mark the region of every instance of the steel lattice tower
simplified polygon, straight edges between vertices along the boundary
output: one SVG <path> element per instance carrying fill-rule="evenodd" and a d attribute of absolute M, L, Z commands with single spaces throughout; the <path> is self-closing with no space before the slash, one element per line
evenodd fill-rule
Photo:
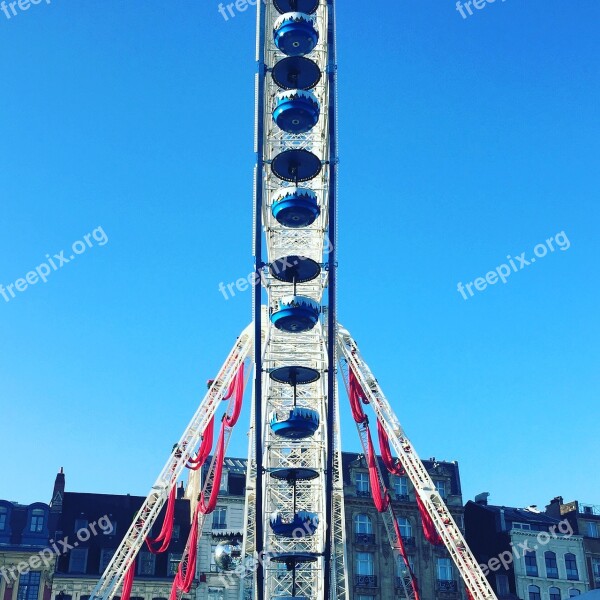
<path fill-rule="evenodd" d="M 254 237 L 255 283 L 253 290 L 253 322 L 241 334 L 170 457 L 94 591 L 93 600 L 109 600 L 117 593 L 138 553 L 182 472 L 199 456 L 222 400 L 231 398 L 222 427 L 221 447 L 224 453 L 237 417 L 243 392 L 244 366 L 254 367 L 245 508 L 245 533 L 235 562 L 225 553 L 226 568 L 238 561 L 241 600 L 351 600 L 347 574 L 338 390 L 335 379 L 340 375 L 351 399 L 359 397 L 372 407 L 374 422 L 391 446 L 412 483 L 424 515 L 454 560 L 472 600 L 495 600 L 495 596 L 459 530 L 349 332 L 338 325 L 336 299 L 337 236 L 336 231 L 338 150 L 337 146 L 335 0 L 267 0 L 257 2 L 257 51 L 255 147 L 257 158 L 254 181 Z M 420 598 L 390 502 L 384 503 L 379 507 L 394 554 L 406 564 L 401 581 L 406 599 Z M 196 471 L 189 480 L 208 494 L 218 484 L 220 455 L 216 451 L 203 483 Z M 365 456 L 374 456 L 367 417 L 353 411 Z M 180 572 L 194 575 L 195 552 L 188 545 Z M 380 465 L 370 465 L 372 481 L 381 482 Z M 194 513 L 200 536 L 206 513 Z M 184 588 L 174 586 L 173 599 Z"/>

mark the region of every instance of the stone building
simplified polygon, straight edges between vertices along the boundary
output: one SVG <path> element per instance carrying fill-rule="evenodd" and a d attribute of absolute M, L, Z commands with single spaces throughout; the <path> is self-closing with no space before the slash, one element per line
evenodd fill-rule
<path fill-rule="evenodd" d="M 49 505 L 41 502 L 25 505 L 6 500 L 0 500 L 0 600 L 50 600 L 55 557 L 54 553 L 50 548 L 50 533 L 54 527 L 53 518 Z"/>
<path fill-rule="evenodd" d="M 499 599 L 542 600 L 564 600 L 584 593 L 589 589 L 584 559 L 583 540 L 574 530 L 566 519 L 553 518 L 532 506 L 524 509 L 511 507 L 488 505 L 488 493 L 478 495 L 475 502 L 469 501 L 465 508 L 465 520 L 467 541 Z"/>
<path fill-rule="evenodd" d="M 575 501 L 564 503 L 562 497 L 555 497 L 546 508 L 546 514 L 561 519 L 567 518 L 575 533 L 583 536 L 583 544 L 585 556 L 585 562 L 590 589 L 600 589 L 600 506 L 585 504 Z"/>
<path fill-rule="evenodd" d="M 381 515 L 375 509 L 371 493 L 368 469 L 364 455 L 343 452 L 345 510 L 349 583 L 353 600 L 384 600 L 403 596 L 403 591 L 399 577 L 401 567 L 396 563 Z M 465 597 L 465 590 L 458 572 L 445 548 L 432 546 L 425 538 L 413 488 L 407 477 L 388 476 L 382 463 L 381 468 L 386 486 L 392 493 L 393 505 L 413 571 L 416 577 L 422 598 L 445 600 L 461 599 Z M 430 460 L 423 462 L 459 527 L 464 531 L 463 508 L 458 463 Z"/>

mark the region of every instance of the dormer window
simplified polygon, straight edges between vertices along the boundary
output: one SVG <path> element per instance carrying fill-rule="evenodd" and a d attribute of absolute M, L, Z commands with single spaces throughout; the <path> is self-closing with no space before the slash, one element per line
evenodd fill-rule
<path fill-rule="evenodd" d="M 42 509 L 34 509 L 31 511 L 30 528 L 29 528 L 30 532 L 39 533 L 44 530 L 45 516 L 45 511 Z"/>
<path fill-rule="evenodd" d="M 4 531 L 6 529 L 8 516 L 8 509 L 4 506 L 0 506 L 0 531 Z"/>

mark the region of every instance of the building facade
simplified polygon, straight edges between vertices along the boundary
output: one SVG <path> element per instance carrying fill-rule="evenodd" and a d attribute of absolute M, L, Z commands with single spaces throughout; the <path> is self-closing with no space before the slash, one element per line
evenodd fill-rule
<path fill-rule="evenodd" d="M 368 469 L 364 455 L 343 452 L 343 460 L 348 569 L 352 600 L 385 600 L 402 597 L 404 593 L 399 577 L 403 565 L 397 563 L 381 516 L 374 507 L 370 486 Z M 465 590 L 458 572 L 445 547 L 432 546 L 425 538 L 415 497 L 415 492 L 408 478 L 389 475 L 381 463 L 381 469 L 386 487 L 390 490 L 394 509 L 412 569 L 416 577 L 421 597 L 434 600 L 457 600 L 465 597 Z M 463 508 L 458 463 L 432 460 L 422 461 L 459 527 L 464 531 Z"/>
<path fill-rule="evenodd" d="M 568 520 L 575 532 L 583 537 L 583 543 L 586 567 L 590 589 L 600 589 L 600 506 L 585 504 L 575 501 L 564 503 L 562 497 L 555 497 L 546 508 L 546 513 L 553 517 Z"/>
<path fill-rule="evenodd" d="M 54 526 L 49 504 L 39 502 L 27 506 L 5 500 L 0 500 L 0 600 L 50 600 L 55 557 L 53 552 L 49 549 L 50 532 Z"/>
<path fill-rule="evenodd" d="M 511 507 L 489 505 L 487 500 L 488 494 L 481 494 L 474 501 L 469 501 L 465 508 L 465 520 L 467 541 L 499 599 L 540 600 L 563 600 L 583 594 L 589 589 L 586 572 L 582 537 L 577 535 L 566 519 L 554 518 L 532 507 L 523 509 Z"/>
<path fill-rule="evenodd" d="M 55 482 L 51 509 L 56 513 L 56 530 L 52 536 L 57 540 L 64 540 L 68 547 L 63 549 L 57 557 L 51 596 L 45 600 L 89 600 L 91 593 L 119 545 L 145 499 L 139 496 L 66 492 L 64 476 Z M 174 576 L 182 556 L 190 530 L 191 516 L 189 499 L 184 498 L 184 489 L 180 486 L 176 502 L 172 540 L 166 552 L 154 555 L 144 546 L 138 554 L 131 600 L 168 600 Z M 152 536 L 158 535 L 162 524 L 165 508 L 152 529 Z M 195 596 L 195 584 L 193 590 L 182 598 L 189 600 Z"/>

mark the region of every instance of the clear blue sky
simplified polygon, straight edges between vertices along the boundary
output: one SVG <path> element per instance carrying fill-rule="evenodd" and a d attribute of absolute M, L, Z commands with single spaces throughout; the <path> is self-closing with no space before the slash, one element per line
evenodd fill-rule
<path fill-rule="evenodd" d="M 598 0 L 498 0 L 464 20 L 451 0 L 376 3 L 340 0 L 338 12 L 340 87 L 340 321 L 352 331 L 421 456 L 460 461 L 465 500 L 482 491 L 491 491 L 491 503 L 544 505 L 555 495 L 600 504 L 600 484 L 597 476 L 599 405 L 599 95 Z M 0 22 L 2 100 L 0 114 L 0 283 L 7 287 L 52 256 L 101 226 L 109 242 L 95 243 L 73 261 L 6 301 L 0 296 L 0 467 L 0 498 L 49 501 L 55 471 L 64 465 L 69 490 L 146 494 L 236 336 L 251 321 L 249 292 L 225 301 L 216 287 L 250 273 L 253 147 L 254 9 L 224 22 L 214 0 L 105 0 L 99 3 L 51 0 Z M 570 244 L 464 301 L 456 284 L 472 281 L 563 230 Z M 229 449 L 233 455 L 246 455 L 244 420 Z M 345 449 L 360 448 L 352 422 L 343 421 Z"/>

